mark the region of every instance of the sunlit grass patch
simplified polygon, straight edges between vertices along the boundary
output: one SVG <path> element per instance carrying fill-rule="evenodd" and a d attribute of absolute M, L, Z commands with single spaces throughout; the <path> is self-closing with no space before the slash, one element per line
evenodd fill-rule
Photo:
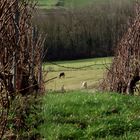
<path fill-rule="evenodd" d="M 122 139 L 131 138 L 135 139 L 140 137 L 140 133 L 138 132 L 140 129 L 140 97 L 127 96 L 113 93 L 91 93 L 76 91 L 65 93 L 49 93 L 44 99 L 44 110 L 43 115 L 45 119 L 45 123 L 40 128 L 43 136 L 48 140 L 54 140 L 73 139 L 77 140 L 84 139 Z"/>
<path fill-rule="evenodd" d="M 88 89 L 94 89 L 94 87 L 96 87 L 100 79 L 101 81 L 106 70 L 106 67 L 110 65 L 112 60 L 112 57 L 105 57 L 107 58 L 103 58 L 85 59 L 81 60 L 65 61 L 61 61 L 53 62 L 53 64 L 51 64 L 48 62 L 44 63 L 44 69 L 45 71 L 49 71 L 46 77 L 46 80 L 50 79 L 54 77 L 58 77 L 54 80 L 49 81 L 51 82 L 46 83 L 46 89 L 51 90 L 60 90 L 63 84 L 64 85 L 65 85 L 66 90 L 75 90 L 80 89 L 83 81 L 87 81 L 88 87 Z M 59 79 L 59 74 L 61 71 L 65 72 L 65 78 L 63 78 Z M 78 69 L 73 69 L 76 68 Z"/>

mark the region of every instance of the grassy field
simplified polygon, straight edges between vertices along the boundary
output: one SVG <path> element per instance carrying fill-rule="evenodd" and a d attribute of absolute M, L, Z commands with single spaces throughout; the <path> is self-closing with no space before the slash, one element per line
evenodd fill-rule
<path fill-rule="evenodd" d="M 95 93 L 91 93 L 76 91 L 70 92 L 64 94 L 60 93 L 54 93 L 48 94 L 44 97 L 43 114 L 45 121 L 41 127 L 40 125 L 40 133 L 44 136 L 44 140 L 139 140 L 140 136 L 140 97 L 120 95 L 120 94 Z"/>
<path fill-rule="evenodd" d="M 44 9 L 49 8 L 49 9 L 52 8 L 56 8 L 55 4 L 56 5 L 57 5 L 59 1 L 61 1 L 63 4 L 62 3 L 63 7 L 70 8 L 74 8 L 81 7 L 89 5 L 99 3 L 97 4 L 101 3 L 105 3 L 107 2 L 109 3 L 114 1 L 112 0 L 111 1 L 109 0 L 37 0 L 38 2 L 39 7 Z M 127 3 L 132 0 L 120 0 L 120 2 L 127 2 Z"/>
<path fill-rule="evenodd" d="M 48 63 L 45 63 L 44 66 L 44 71 L 49 71 L 47 75 L 45 76 L 44 76 L 46 81 L 47 80 L 57 76 L 58 77 L 60 72 L 65 72 L 65 78 L 61 78 L 61 79 L 58 78 L 47 83 L 46 84 L 46 89 L 51 90 L 60 90 L 63 84 L 65 86 L 66 90 L 76 90 L 81 88 L 81 85 L 83 81 L 87 81 L 88 85 L 88 89 L 91 89 L 97 86 L 97 84 L 103 77 L 103 75 L 106 69 L 105 68 L 111 63 L 112 59 L 111 57 L 107 57 L 109 58 L 105 58 L 87 59 L 82 60 L 64 61 L 54 62 L 56 65 Z M 75 68 L 80 68 L 78 69 L 71 69 L 70 67 Z M 88 67 L 82 68 L 80 67 L 85 67 L 83 66 L 90 66 Z M 66 67 L 68 67 L 69 68 L 63 68 Z M 64 67 L 60 67 L 63 66 L 65 66 Z"/>
<path fill-rule="evenodd" d="M 97 1 L 98 0 L 60 0 L 62 1 L 63 1 L 64 7 L 79 7 L 87 5 Z M 38 5 L 42 8 L 46 8 L 55 7 L 55 6 L 58 2 L 59 0 L 38 0 Z"/>
<path fill-rule="evenodd" d="M 46 7 L 44 6 L 48 7 L 46 6 L 50 7 L 48 6 L 54 6 L 57 2 L 59 0 L 38 0 L 38 5 Z"/>

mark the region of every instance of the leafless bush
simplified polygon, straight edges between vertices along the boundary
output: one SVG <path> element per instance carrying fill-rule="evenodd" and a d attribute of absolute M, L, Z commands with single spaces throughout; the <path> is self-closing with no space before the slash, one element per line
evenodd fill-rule
<path fill-rule="evenodd" d="M 17 1 L 19 0 L 1 0 L 0 3 L 0 59 L 0 138 L 1 140 L 6 130 L 6 126 L 8 115 L 8 114 L 10 107 L 10 103 L 17 94 L 20 93 L 23 95 L 30 93 L 32 93 L 35 89 L 36 91 L 41 90 L 42 86 L 42 75 L 41 71 L 42 67 L 43 47 L 44 38 L 42 36 L 34 26 L 33 28 L 32 21 L 32 15 L 34 8 L 35 5 L 31 2 L 27 0 Z"/>
<path fill-rule="evenodd" d="M 124 35 L 119 44 L 116 51 L 116 55 L 114 59 L 113 58 L 113 63 L 109 69 L 108 68 L 107 74 L 101 86 L 103 90 L 107 90 L 122 93 L 133 94 L 136 86 L 136 84 L 140 79 L 140 3 L 137 3 L 136 13 L 136 17 L 134 21 L 130 26 L 126 34 Z"/>

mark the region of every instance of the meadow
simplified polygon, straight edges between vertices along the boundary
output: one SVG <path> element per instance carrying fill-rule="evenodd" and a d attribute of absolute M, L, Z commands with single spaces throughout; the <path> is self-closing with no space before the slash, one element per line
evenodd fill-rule
<path fill-rule="evenodd" d="M 50 91 L 50 90 L 57 91 L 61 89 L 62 85 L 64 85 L 67 91 L 68 90 L 77 90 L 81 88 L 81 85 L 83 81 L 86 81 L 88 85 L 88 89 L 90 90 L 94 90 L 97 86 L 100 80 L 102 80 L 102 79 L 107 67 L 109 66 L 112 60 L 112 57 L 108 57 L 104 58 L 100 58 L 86 59 L 81 60 L 65 61 L 49 62 L 44 63 L 44 68 L 45 74 L 47 70 L 47 75 L 44 74 L 44 79 L 45 81 L 54 77 L 58 77 L 57 78 L 46 83 L 45 88 L 46 86 L 46 89 Z M 59 78 L 60 71 L 65 73 L 65 78 Z"/>
<path fill-rule="evenodd" d="M 65 4 L 62 6 L 69 7 L 79 7 L 80 5 L 80 7 L 83 6 L 84 6 L 97 1 L 98 0 L 59 0 L 61 1 Z M 40 7 L 41 8 L 49 8 L 53 7 L 54 9 L 55 5 L 60 1 L 58 0 L 38 0 L 38 4 Z"/>
<path fill-rule="evenodd" d="M 43 97 L 42 111 L 41 115 L 44 121 L 39 127 L 38 131 L 45 140 L 138 140 L 140 136 L 140 101 L 139 103 L 140 97 L 138 96 L 132 96 L 124 95 L 116 93 L 99 92 L 96 88 L 98 87 L 99 83 L 102 79 L 107 67 L 109 67 L 112 61 L 113 57 L 108 57 L 104 58 L 98 58 L 78 60 L 66 61 L 62 61 L 50 62 L 44 63 L 44 71 L 49 71 L 45 79 L 50 79 L 54 77 L 58 77 L 46 84 L 46 88 L 49 92 Z M 87 81 L 88 85 L 88 89 L 81 89 L 81 81 Z M 59 79 L 59 72 L 65 72 L 66 77 Z M 66 91 L 61 93 L 61 85 L 65 85 Z"/>
<path fill-rule="evenodd" d="M 46 95 L 43 98 L 42 110 L 41 117 L 43 117 L 43 123 L 39 127 L 38 131 L 45 140 L 139 140 L 140 136 L 140 96 L 130 96 L 114 93 L 99 92 L 98 89 L 100 81 L 102 81 L 103 77 L 106 72 L 106 68 L 110 66 L 113 58 L 109 57 L 107 58 L 103 58 L 87 59 L 79 60 L 65 61 L 47 62 L 43 64 L 44 76 L 44 82 L 55 77 L 55 79 L 45 83 L 45 87 L 47 91 Z M 93 4 L 102 2 L 106 3 L 108 1 L 86 0 L 64 0 L 63 8 L 71 7 L 70 8 L 88 5 L 93 2 Z M 56 4 L 58 3 L 58 0 L 39 0 L 39 4 L 40 8 L 56 8 Z M 121 0 L 117 3 L 113 1 L 108 0 L 109 4 L 107 8 L 109 7 L 113 9 L 111 13 L 118 9 L 117 5 L 128 6 L 124 3 L 129 1 L 127 0 Z M 88 89 L 80 89 L 83 81 L 87 81 Z M 103 23 L 102 29 L 100 25 L 99 31 L 106 29 L 104 24 L 106 20 L 102 20 L 101 23 Z M 59 74 L 62 72 L 66 73 L 65 74 L 65 78 L 59 78 Z M 61 87 L 64 85 L 66 92 L 61 92 Z M 100 13 L 105 13 L 104 6 Z M 114 27 L 116 25 L 120 25 L 120 23 L 113 23 Z M 50 31 L 52 34 L 52 26 L 49 26 Z M 95 11 L 95 15 L 98 15 L 99 13 Z M 111 21 L 115 21 L 114 16 L 113 17 Z M 52 24 L 54 28 L 54 20 L 55 22 L 54 18 Z M 57 56 L 57 51 L 53 53 Z M 65 38 L 61 37 L 64 42 Z M 108 27 L 112 27 L 107 23 Z M 54 34 L 56 34 L 56 30 L 54 30 Z M 57 20 L 61 19 L 59 16 Z M 89 22 L 91 25 L 91 18 Z M 111 6 L 112 3 L 115 6 Z M 119 13 L 117 17 L 120 17 Z M 110 14 L 109 17 L 110 20 Z"/>
<path fill-rule="evenodd" d="M 133 6 L 131 6 L 130 0 L 109 0 L 38 0 L 37 12 L 33 6 L 31 1 L 13 1 L 5 0 L 0 2 L 0 9 L 1 41 L 0 43 L 1 49 L 0 68 L 1 66 L 0 79 L 0 139 L 9 140 L 15 139 L 36 140 L 116 140 L 140 140 L 140 97 L 102 91 L 98 89 L 106 71 L 107 67 L 110 67 L 113 57 L 86 59 L 85 58 L 109 56 L 113 56 L 114 47 L 123 32 L 125 26 L 129 17 L 133 18 Z M 134 46 L 136 49 L 128 48 L 126 51 L 128 62 L 134 61 L 134 74 L 129 72 L 133 63 L 120 63 L 127 67 L 124 74 L 127 78 L 130 73 L 129 83 L 126 83 L 121 71 L 120 76 L 116 76 L 120 70 L 115 69 L 115 72 L 110 71 L 117 80 L 113 80 L 112 76 L 110 81 L 116 81 L 115 86 L 119 89 L 126 88 L 125 83 L 131 88 L 135 80 L 139 79 L 137 59 L 128 55 L 139 53 L 138 49 L 139 39 L 138 28 L 134 29 L 134 33 L 130 41 L 131 34 L 128 34 L 128 40 L 122 39 L 121 48 L 127 46 Z M 87 82 L 87 88 L 80 87 L 84 81 Z M 60 73 L 65 73 L 65 77 L 59 78 Z M 43 72 L 42 69 L 42 56 L 44 56 L 43 65 Z M 72 60 L 70 61 L 56 61 L 58 60 Z M 115 54 L 123 54 L 124 51 Z M 122 66 L 115 65 L 120 69 Z M 133 27 L 128 31 L 133 31 Z M 47 60 L 57 60 L 51 62 Z M 112 90 L 111 85 L 108 89 Z M 81 60 L 76 60 L 80 58 L 84 58 Z M 139 21 L 139 13 L 137 21 Z M 139 22 L 134 22 L 138 24 L 139 28 Z M 43 85 L 46 90 L 43 90 Z M 118 79 L 124 79 L 120 81 Z M 47 35 L 45 39 L 45 34 Z M 47 54 L 45 53 L 47 49 Z"/>
<path fill-rule="evenodd" d="M 97 4 L 102 3 L 100 4 L 108 2 L 110 3 L 111 1 L 113 4 L 113 0 L 112 1 L 108 0 L 37 0 L 39 8 L 44 9 L 57 8 L 57 6 L 56 6 L 59 2 L 62 3 L 61 9 L 62 7 L 62 6 L 66 8 L 75 8 L 80 7 L 78 8 L 83 7 L 84 7 L 89 5 L 99 3 Z M 130 0 L 119 0 L 121 4 L 122 3 L 128 3 L 132 1 Z"/>
<path fill-rule="evenodd" d="M 42 115 L 44 119 L 44 123 L 40 126 L 39 130 L 41 134 L 44 138 L 44 140 L 138 140 L 140 137 L 140 101 L 139 103 L 140 97 L 132 96 L 121 95 L 116 93 L 98 93 L 100 92 L 93 93 L 89 93 L 85 91 L 84 92 L 78 91 L 72 91 L 74 92 L 62 93 L 54 93 L 54 92 L 46 94 L 44 98 L 43 105 L 43 110 Z"/>

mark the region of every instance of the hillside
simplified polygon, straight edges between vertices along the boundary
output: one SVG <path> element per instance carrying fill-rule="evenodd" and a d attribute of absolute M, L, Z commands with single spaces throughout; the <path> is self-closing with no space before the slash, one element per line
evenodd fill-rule
<path fill-rule="evenodd" d="M 97 1 L 95 0 L 38 0 L 38 2 L 40 6 L 40 7 L 44 8 L 45 6 L 47 8 L 55 6 L 60 6 L 73 7 L 77 7 L 90 4 L 91 3 Z"/>
<path fill-rule="evenodd" d="M 107 0 L 37 0 L 38 2 L 38 6 L 39 4 L 40 8 L 50 8 L 54 7 L 53 8 L 58 6 L 59 8 L 59 6 L 62 7 L 70 7 L 68 8 L 81 7 L 86 6 L 91 4 L 102 3 L 113 3 L 116 1 L 112 0 L 113 1 Z M 131 2 L 134 0 L 117 0 L 121 2 L 118 3 L 122 4 L 126 3 L 126 4 Z"/>
<path fill-rule="evenodd" d="M 40 15 L 36 16 L 35 22 L 40 29 L 46 34 L 47 34 L 47 38 L 44 45 L 47 52 L 45 59 L 53 61 L 60 60 L 67 60 L 91 58 L 104 57 L 110 56 L 114 55 L 114 51 L 117 45 L 118 41 L 123 35 L 126 31 L 128 26 L 128 20 L 133 19 L 134 15 L 134 0 L 97 0 L 74 0 L 76 1 L 65 0 L 63 4 L 55 0 L 50 1 L 50 0 L 46 1 L 40 0 L 40 10 L 39 8 Z M 63 6 L 57 6 L 61 4 Z"/>

